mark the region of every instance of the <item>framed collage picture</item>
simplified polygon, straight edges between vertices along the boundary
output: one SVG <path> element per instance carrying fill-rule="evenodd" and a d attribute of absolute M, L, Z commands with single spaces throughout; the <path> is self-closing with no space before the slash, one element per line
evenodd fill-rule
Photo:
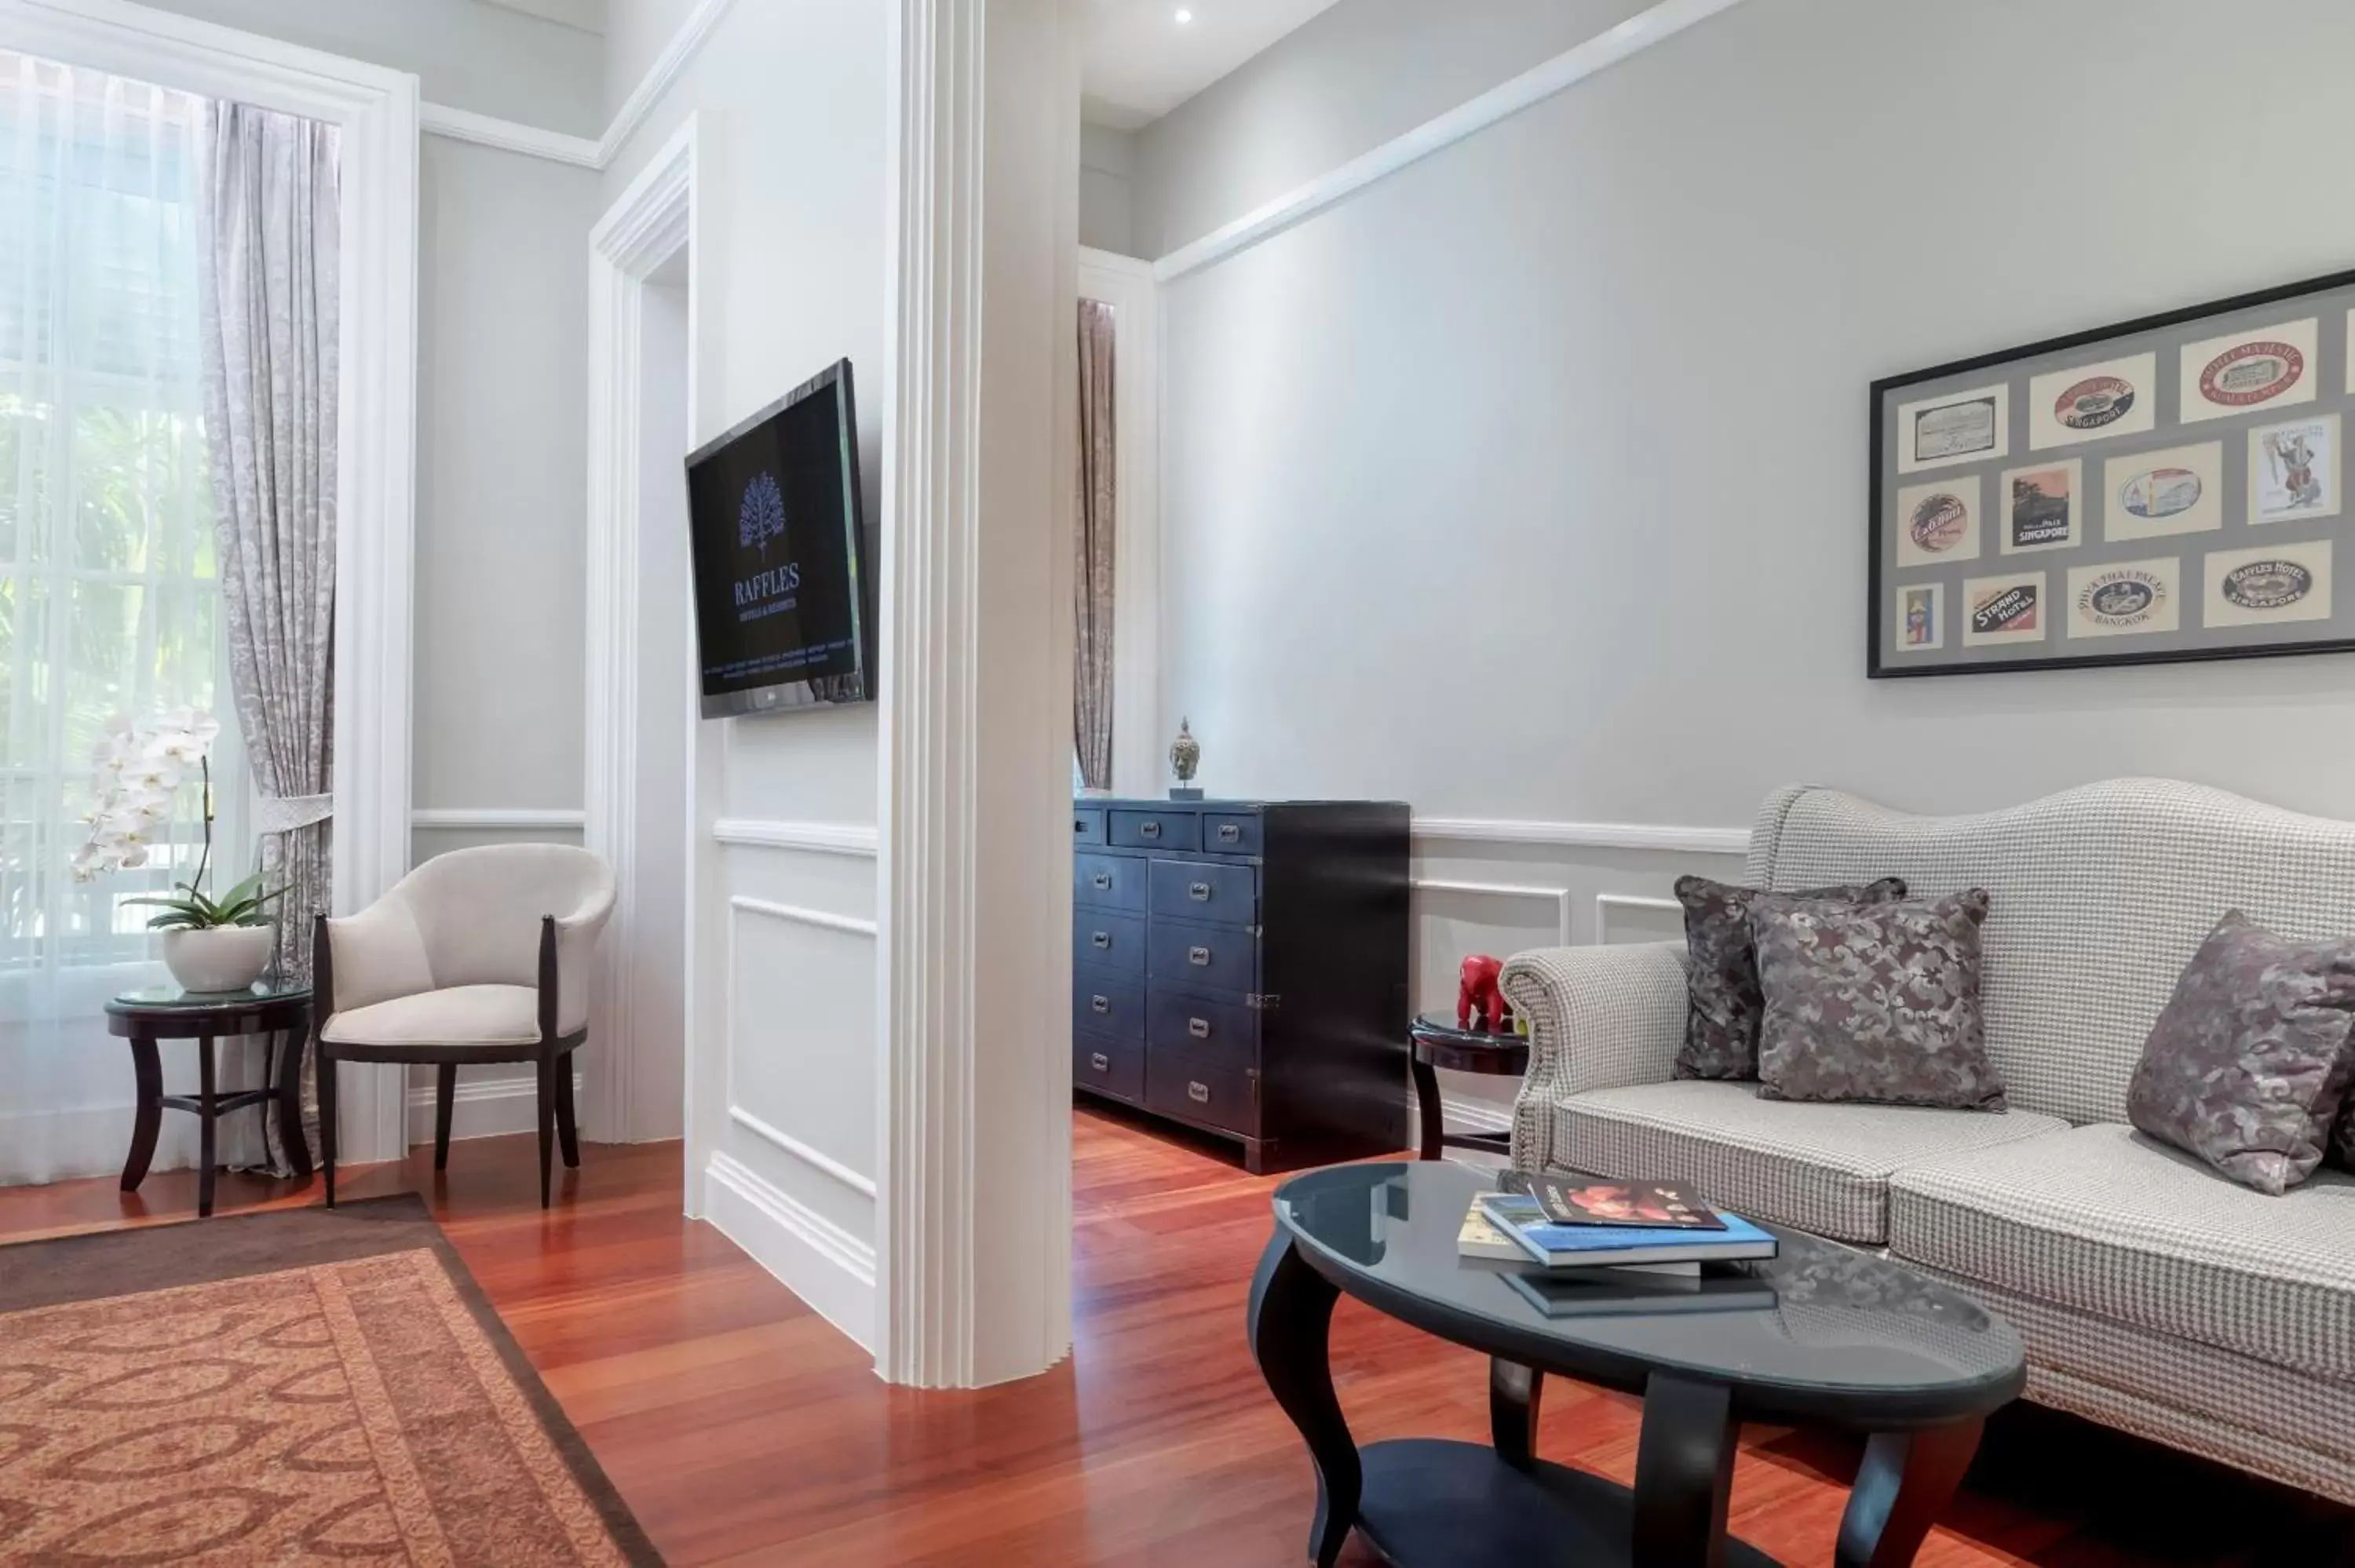
<path fill-rule="evenodd" d="M 2355 516 L 2345 504 L 2344 432 L 2355 419 L 2355 272 L 2348 272 L 1880 380 L 1871 388 L 1869 676 L 1880 678 L 2126 664 L 2355 650 L 2355 596 L 2335 597 L 2334 548 L 2355 568 Z"/>

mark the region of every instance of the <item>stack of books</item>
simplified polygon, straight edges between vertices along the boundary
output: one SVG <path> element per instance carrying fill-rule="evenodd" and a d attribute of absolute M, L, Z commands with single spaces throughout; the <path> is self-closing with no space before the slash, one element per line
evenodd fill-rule
<path fill-rule="evenodd" d="M 1752 1304 L 1728 1296 L 1729 1280 L 1702 1280 L 1703 1266 L 1774 1258 L 1777 1250 L 1774 1235 L 1743 1219 L 1711 1209 L 1673 1185 L 1588 1181 L 1547 1174 L 1505 1172 L 1497 1191 L 1478 1194 L 1466 1215 L 1459 1237 L 1459 1252 L 1467 1257 L 1540 1266 L 1555 1275 L 1532 1277 L 1516 1270 L 1508 1281 L 1551 1317 L 1588 1310 L 1660 1309 L 1684 1295 L 1694 1308 L 1720 1308 Z M 1772 1291 L 1759 1287 L 1768 1303 Z"/>

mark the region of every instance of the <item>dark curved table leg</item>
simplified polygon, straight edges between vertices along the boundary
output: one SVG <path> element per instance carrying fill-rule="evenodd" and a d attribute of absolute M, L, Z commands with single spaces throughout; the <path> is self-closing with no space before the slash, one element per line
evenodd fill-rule
<path fill-rule="evenodd" d="M 199 1074 L 199 1150 L 198 1217 L 208 1217 L 213 1210 L 217 1171 L 217 1132 L 218 1116 L 215 1107 L 218 1090 L 216 1070 L 215 1043 L 211 1036 L 200 1036 L 197 1041 Z"/>
<path fill-rule="evenodd" d="M 275 1037 L 278 1044 L 275 1108 L 281 1146 L 294 1178 L 308 1178 L 314 1170 L 303 1125 L 301 1094 L 302 1062 L 307 1044 L 307 1029 L 290 1029 L 280 1031 Z"/>
<path fill-rule="evenodd" d="M 1254 1276 L 1249 1303 L 1249 1337 L 1253 1356 L 1274 1397 L 1306 1443 L 1318 1478 L 1318 1500 L 1309 1542 L 1309 1557 L 1321 1568 L 1331 1568 L 1357 1519 L 1362 1482 L 1362 1464 L 1333 1390 L 1328 1360 L 1328 1330 L 1337 1291 L 1296 1255 L 1284 1233 L 1279 1229 L 1264 1252 Z"/>
<path fill-rule="evenodd" d="M 1841 1523 L 1835 1557 L 1838 1568 L 1898 1568 L 1911 1563 L 1928 1532 L 1950 1503 L 1970 1465 L 1981 1437 L 1984 1421 L 1975 1419 L 1952 1425 L 1909 1433 L 1877 1434 L 1871 1437 Z"/>
<path fill-rule="evenodd" d="M 1419 1106 L 1421 1142 L 1420 1158 L 1424 1160 L 1436 1160 L 1444 1158 L 1444 1108 L 1434 1070 L 1429 1064 L 1419 1059 L 1412 1059 L 1411 1067 Z"/>
<path fill-rule="evenodd" d="M 1731 1393 L 1726 1386 L 1686 1381 L 1654 1372 L 1647 1382 L 1637 1458 L 1633 1558 L 1636 1568 L 1714 1567 L 1723 1561 L 1727 1514 L 1738 1428 L 1731 1416 Z"/>
<path fill-rule="evenodd" d="M 1518 1468 L 1529 1469 L 1535 1460 L 1537 1425 L 1541 1400 L 1543 1373 L 1532 1368 L 1492 1357 L 1490 1372 L 1490 1407 L 1493 1446 L 1502 1461 Z"/>
<path fill-rule="evenodd" d="M 159 1135 L 162 1115 L 162 1078 L 157 1042 L 152 1038 L 133 1036 L 129 1040 L 133 1060 L 135 1082 L 135 1112 L 133 1131 L 121 1181 L 121 1189 L 125 1192 L 136 1191 L 148 1172 Z"/>

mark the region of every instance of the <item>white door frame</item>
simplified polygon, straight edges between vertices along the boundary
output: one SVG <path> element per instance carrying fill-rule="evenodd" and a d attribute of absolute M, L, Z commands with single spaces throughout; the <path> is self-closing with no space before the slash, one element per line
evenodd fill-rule
<path fill-rule="evenodd" d="M 420 84 L 412 75 L 118 0 L 0 0 L 0 33 L 10 48 L 215 98 L 234 100 L 338 126 L 341 132 L 340 344 L 332 867 L 334 908 L 346 914 L 368 906 L 407 871 L 410 854 Z M 405 1067 L 347 1068 L 342 1075 L 340 1158 L 350 1163 L 400 1158 L 407 1151 Z"/>
<path fill-rule="evenodd" d="M 1158 515 L 1160 403 L 1158 288 L 1148 260 L 1083 247 L 1079 252 L 1078 290 L 1081 299 L 1108 302 L 1115 311 L 1114 420 L 1115 440 L 1113 790 L 1134 798 L 1157 793 L 1164 766 L 1160 750 L 1167 739 L 1159 714 L 1160 536 Z"/>
<path fill-rule="evenodd" d="M 617 875 L 617 902 L 603 942 L 592 1004 L 594 1049 L 584 1063 L 585 1128 L 600 1141 L 632 1141 L 675 1133 L 640 1126 L 637 1043 L 643 1022 L 635 1016 L 635 936 L 650 921 L 688 917 L 686 1038 L 691 1041 L 694 1007 L 692 913 L 699 850 L 691 821 L 677 842 L 641 845 L 638 833 L 638 769 L 645 756 L 679 758 L 688 801 L 695 800 L 695 736 L 641 737 L 641 578 L 642 321 L 648 280 L 684 249 L 697 257 L 699 117 L 691 114 L 596 225 L 590 238 L 591 299 L 589 375 L 584 845 L 605 858 Z M 687 911 L 640 910 L 633 868 L 640 854 L 687 855 Z M 688 440 L 697 426 L 698 292 L 690 276 L 688 290 Z"/>

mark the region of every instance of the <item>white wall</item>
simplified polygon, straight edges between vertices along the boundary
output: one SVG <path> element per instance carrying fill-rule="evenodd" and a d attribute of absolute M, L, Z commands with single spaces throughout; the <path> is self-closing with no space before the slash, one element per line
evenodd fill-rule
<path fill-rule="evenodd" d="M 1136 140 L 1135 133 L 1096 124 L 1082 124 L 1081 138 L 1082 163 L 1079 189 L 1081 245 L 1121 255 L 1138 256 L 1134 220 L 1134 185 L 1135 175 Z"/>
<path fill-rule="evenodd" d="M 2339 108 L 2355 13 L 2334 0 L 2148 0 L 2124 26 L 2119 6 L 1994 0 L 1963 8 L 1927 0 L 1752 0 L 1165 291 L 1163 728 L 1190 714 L 1216 791 L 1405 798 L 1424 816 L 1742 828 L 1768 788 L 1806 778 L 1930 811 L 1992 807 L 2096 778 L 2144 772 L 2198 779 L 2301 810 L 2355 817 L 2355 666 L 2345 656 L 1893 683 L 1864 679 L 1866 387 L 1873 377 L 2345 267 L 2355 243 Z M 1248 82 L 1206 94 L 1140 139 L 1164 207 L 1137 214 L 1140 232 L 1199 233 L 1277 194 L 1232 162 L 1234 148 L 1283 124 L 1290 105 Z M 1593 940 L 1595 891 L 1658 897 L 1688 857 L 1423 841 L 1419 875 L 1568 890 L 1576 938 Z M 1550 940 L 1558 912 L 1547 897 L 1426 892 L 1420 933 L 1424 1001 L 1435 1003 L 1455 953 Z M 1249 68 L 1267 80 L 1330 82 L 1348 73 L 1312 58 L 1321 19 Z M 2034 83 L 2066 83 L 2069 102 L 2115 106 L 2104 133 L 2057 134 Z M 1435 76 L 1450 60 L 1399 5 L 1348 0 L 1327 16 L 1391 16 Z"/>
<path fill-rule="evenodd" d="M 859 707 L 703 725 L 697 827 L 710 875 L 699 874 L 694 919 L 696 1033 L 689 1038 L 688 1201 L 857 1339 L 871 1335 L 878 1073 L 874 938 L 853 926 L 876 916 L 874 855 L 710 843 L 713 819 L 874 828 L 877 800 L 876 710 Z M 863 486 L 871 517 L 879 497 L 888 289 L 890 8 L 858 0 L 805 0 L 792 6 L 737 4 L 634 136 L 604 184 L 610 203 L 691 112 L 700 116 L 693 274 L 698 442 L 718 434 L 845 355 L 854 361 Z M 666 0 L 615 0 L 614 38 L 654 35 Z"/>

